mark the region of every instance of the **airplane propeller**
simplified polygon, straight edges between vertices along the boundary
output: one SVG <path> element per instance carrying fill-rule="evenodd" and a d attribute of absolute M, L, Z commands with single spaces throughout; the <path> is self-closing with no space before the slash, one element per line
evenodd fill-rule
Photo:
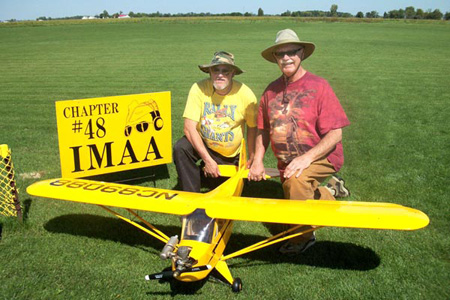
<path fill-rule="evenodd" d="M 178 276 L 183 273 L 190 272 L 198 272 L 212 269 L 210 265 L 202 265 L 204 266 L 200 266 L 189 268 L 182 270 L 177 270 L 171 271 L 173 270 L 165 271 L 148 275 L 145 276 L 145 280 L 149 281 L 150 280 L 166 280 L 171 279 Z"/>

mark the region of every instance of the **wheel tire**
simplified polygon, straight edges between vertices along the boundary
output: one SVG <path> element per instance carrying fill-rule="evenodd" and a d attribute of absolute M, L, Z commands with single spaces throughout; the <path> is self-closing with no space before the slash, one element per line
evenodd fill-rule
<path fill-rule="evenodd" d="M 242 282 L 240 278 L 235 278 L 232 285 L 232 291 L 236 293 L 239 293 L 242 289 Z"/>

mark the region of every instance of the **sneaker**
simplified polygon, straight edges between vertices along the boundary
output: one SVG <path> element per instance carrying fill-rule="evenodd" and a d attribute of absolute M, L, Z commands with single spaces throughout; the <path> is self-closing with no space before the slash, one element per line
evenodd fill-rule
<path fill-rule="evenodd" d="M 341 198 L 350 196 L 350 191 L 344 186 L 345 182 L 342 178 L 333 175 L 328 182 L 326 186 L 329 189 L 331 189 L 333 196 L 337 198 Z"/>
<path fill-rule="evenodd" d="M 290 241 L 289 241 L 285 244 L 279 248 L 279 252 L 286 255 L 293 255 L 303 253 L 317 242 L 316 241 L 315 233 L 313 233 L 313 236 L 307 241 L 302 242 L 298 243 L 294 243 Z"/>

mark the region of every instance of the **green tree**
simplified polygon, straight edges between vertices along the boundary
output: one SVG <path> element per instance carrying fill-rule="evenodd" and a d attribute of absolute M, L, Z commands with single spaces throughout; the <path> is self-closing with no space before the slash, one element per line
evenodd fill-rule
<path fill-rule="evenodd" d="M 356 18 L 364 18 L 364 16 L 363 12 L 359 11 L 356 15 Z"/>
<path fill-rule="evenodd" d="M 378 12 L 376 11 L 370 11 L 372 12 L 367 12 L 366 14 L 366 18 L 378 18 L 379 16 Z"/>
<path fill-rule="evenodd" d="M 405 10 L 401 9 L 397 10 L 392 10 L 388 12 L 388 16 L 389 18 L 398 19 L 404 19 L 405 15 Z"/>
<path fill-rule="evenodd" d="M 412 19 L 414 18 L 416 14 L 415 9 L 413 6 L 410 6 L 405 8 L 405 15 L 406 19 Z"/>
<path fill-rule="evenodd" d="M 428 16 L 429 16 L 429 19 L 440 20 L 442 19 L 443 15 L 440 11 L 439 9 L 435 9 L 435 10 L 431 12 Z"/>
<path fill-rule="evenodd" d="M 330 16 L 332 17 L 336 17 L 337 15 L 337 13 L 338 5 L 334 4 L 332 4 L 330 10 Z"/>
<path fill-rule="evenodd" d="M 444 20 L 450 20 L 450 12 L 446 12 L 444 16 Z"/>
<path fill-rule="evenodd" d="M 415 15 L 415 19 L 423 19 L 424 17 L 424 11 L 422 9 L 418 8 Z"/>
<path fill-rule="evenodd" d="M 258 10 L 258 14 L 256 15 L 260 16 L 264 16 L 264 12 L 262 8 L 259 8 Z"/>

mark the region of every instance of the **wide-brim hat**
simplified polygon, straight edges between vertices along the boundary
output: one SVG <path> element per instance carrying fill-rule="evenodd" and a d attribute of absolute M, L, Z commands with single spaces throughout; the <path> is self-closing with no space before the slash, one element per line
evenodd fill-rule
<path fill-rule="evenodd" d="M 203 72 L 208 73 L 210 72 L 210 67 L 218 65 L 228 65 L 232 66 L 235 70 L 235 75 L 238 75 L 243 73 L 244 71 L 239 68 L 235 63 L 234 56 L 232 53 L 224 51 L 217 51 L 219 52 L 215 52 L 212 60 L 210 64 L 200 65 L 198 66 Z"/>
<path fill-rule="evenodd" d="M 285 29 L 278 32 L 275 40 L 275 44 L 271 46 L 264 50 L 261 54 L 263 58 L 273 63 L 277 63 L 276 59 L 273 54 L 276 49 L 280 46 L 287 44 L 296 44 L 300 45 L 304 47 L 304 53 L 303 60 L 309 57 L 314 51 L 315 47 L 314 43 L 300 40 L 297 35 L 293 30 L 289 29 Z"/>

